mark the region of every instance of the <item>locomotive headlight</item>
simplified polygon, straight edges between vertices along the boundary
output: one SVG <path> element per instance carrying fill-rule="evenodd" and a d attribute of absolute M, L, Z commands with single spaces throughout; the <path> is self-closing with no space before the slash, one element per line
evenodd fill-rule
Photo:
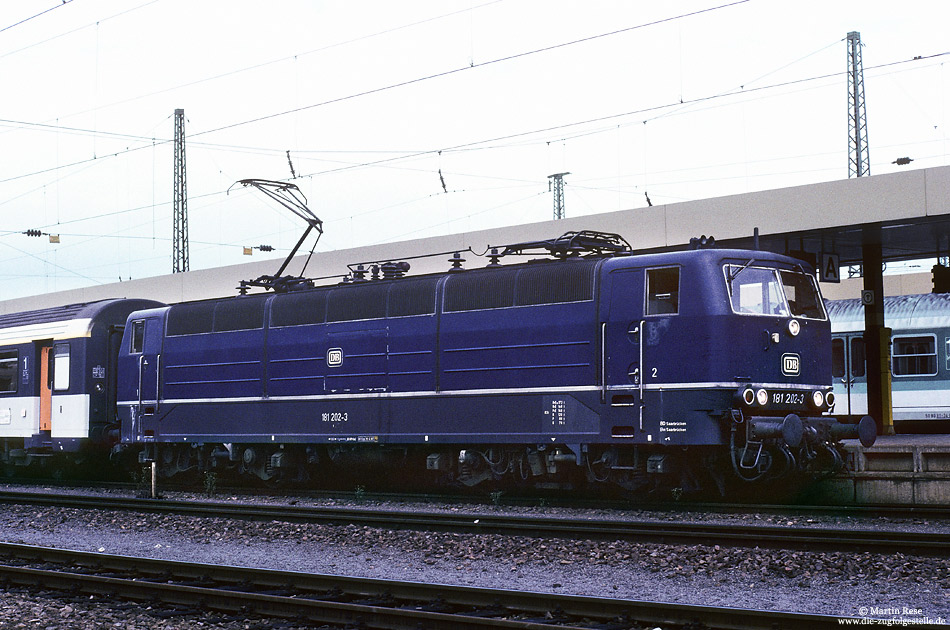
<path fill-rule="evenodd" d="M 756 400 L 755 392 L 751 388 L 747 388 L 743 390 L 741 395 L 743 403 L 749 406 L 753 405 Z"/>
<path fill-rule="evenodd" d="M 835 396 L 833 392 L 829 390 L 825 396 L 825 401 L 829 409 L 833 408 L 835 401 Z"/>
<path fill-rule="evenodd" d="M 800 322 L 795 319 L 791 319 L 788 323 L 788 331 L 791 336 L 796 336 L 800 333 L 801 327 Z"/>
<path fill-rule="evenodd" d="M 817 390 L 812 393 L 812 402 L 814 407 L 821 409 L 825 401 L 825 397 L 823 391 Z"/>
<path fill-rule="evenodd" d="M 764 389 L 759 389 L 756 393 L 756 399 L 757 403 L 761 406 L 765 406 L 768 402 L 768 392 Z"/>

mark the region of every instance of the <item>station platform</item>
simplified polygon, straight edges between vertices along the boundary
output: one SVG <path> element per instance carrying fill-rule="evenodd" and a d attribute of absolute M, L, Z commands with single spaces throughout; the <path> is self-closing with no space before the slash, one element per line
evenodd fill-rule
<path fill-rule="evenodd" d="M 908 434 L 906 435 L 879 436 L 872 447 L 865 448 L 856 440 L 844 440 L 848 462 L 847 471 L 821 481 L 813 490 L 816 500 L 826 504 L 854 505 L 899 504 L 929 506 L 950 504 L 950 434 Z"/>

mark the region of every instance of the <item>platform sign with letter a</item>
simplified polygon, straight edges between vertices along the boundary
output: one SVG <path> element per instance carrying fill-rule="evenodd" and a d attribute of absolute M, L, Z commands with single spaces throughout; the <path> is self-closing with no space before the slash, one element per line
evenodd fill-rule
<path fill-rule="evenodd" d="M 821 255 L 821 267 L 819 271 L 819 277 L 822 282 L 833 283 L 840 283 L 840 258 L 838 254 L 830 254 L 826 253 Z"/>

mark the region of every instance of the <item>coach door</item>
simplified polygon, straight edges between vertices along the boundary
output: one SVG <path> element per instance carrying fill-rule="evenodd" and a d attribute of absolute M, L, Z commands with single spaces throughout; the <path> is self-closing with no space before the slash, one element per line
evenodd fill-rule
<path fill-rule="evenodd" d="M 138 356 L 138 406 L 137 413 L 139 417 L 150 415 L 157 412 L 160 398 L 161 342 L 161 321 L 157 318 L 151 317 L 131 321 L 130 348 L 130 354 Z"/>
<path fill-rule="evenodd" d="M 868 407 L 865 345 L 862 332 L 833 337 L 832 342 L 832 373 L 836 398 L 834 410 L 836 414 L 854 416 L 862 416 L 867 414 Z"/>
<path fill-rule="evenodd" d="M 71 364 L 71 341 L 59 341 L 53 342 L 45 341 L 39 347 L 39 429 L 43 432 L 49 432 L 54 437 L 72 436 L 80 425 L 84 428 L 87 421 L 86 412 L 76 406 L 76 397 L 72 392 L 76 391 L 77 385 L 73 382 Z"/>
<path fill-rule="evenodd" d="M 40 349 L 40 375 L 39 386 L 40 390 L 39 413 L 39 427 L 40 431 L 51 431 L 52 391 L 51 354 L 52 346 L 42 346 Z"/>

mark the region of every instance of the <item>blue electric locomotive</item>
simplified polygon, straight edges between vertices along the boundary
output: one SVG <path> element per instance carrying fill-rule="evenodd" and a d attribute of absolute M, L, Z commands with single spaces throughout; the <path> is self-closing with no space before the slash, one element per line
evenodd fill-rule
<path fill-rule="evenodd" d="M 396 460 L 436 479 L 471 485 L 491 480 L 533 483 L 585 479 L 636 488 L 663 478 L 687 488 L 712 475 L 719 485 L 728 474 L 750 481 L 841 463 L 837 440 L 858 435 L 873 442 L 873 421 L 844 426 L 825 414 L 831 407 L 830 327 L 814 278 L 799 260 L 766 252 L 710 249 L 633 256 L 615 235 L 581 232 L 547 242 L 509 246 L 507 254 L 543 247 L 555 258 L 502 266 L 495 257 L 487 267 L 420 276 L 402 277 L 407 265 L 385 264 L 383 275 L 368 279 L 362 269 L 339 285 L 171 305 L 130 314 L 119 355 L 118 407 L 123 445 L 140 450 L 140 461 L 157 460 L 163 475 L 222 467 L 265 479 L 299 479 L 328 474 L 333 465 L 353 470 Z"/>
<path fill-rule="evenodd" d="M 115 364 L 124 323 L 129 313 L 159 303 L 146 300 L 112 299 L 0 316 L 0 462 L 8 466 L 24 466 L 46 462 L 52 455 L 70 453 L 73 459 L 107 456 L 111 447 L 118 439 L 115 422 Z"/>

